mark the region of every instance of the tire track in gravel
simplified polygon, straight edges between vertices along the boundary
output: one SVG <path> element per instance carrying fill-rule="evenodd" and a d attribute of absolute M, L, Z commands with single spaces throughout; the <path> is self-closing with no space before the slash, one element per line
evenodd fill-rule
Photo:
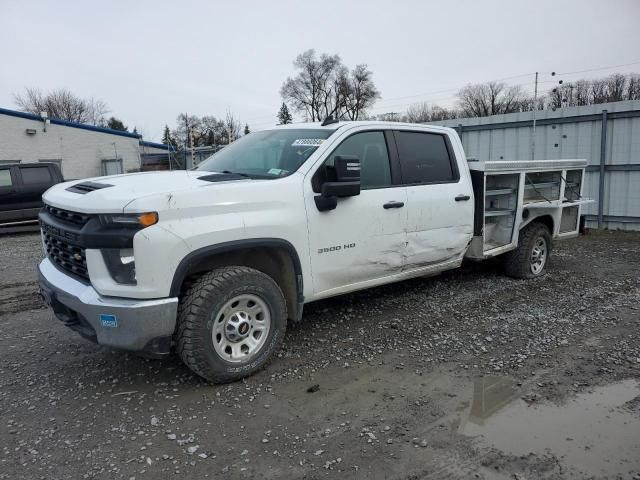
<path fill-rule="evenodd" d="M 3 285 L 0 290 L 0 316 L 23 311 L 42 309 L 46 307 L 39 294 L 37 285 L 32 282 L 19 282 Z"/>

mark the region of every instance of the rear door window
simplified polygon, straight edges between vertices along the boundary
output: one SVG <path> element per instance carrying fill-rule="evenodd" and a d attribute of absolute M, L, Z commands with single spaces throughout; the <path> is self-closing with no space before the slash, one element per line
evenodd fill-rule
<path fill-rule="evenodd" d="M 39 166 L 37 167 L 33 167 L 21 168 L 20 170 L 24 186 L 25 185 L 47 184 L 52 182 L 52 180 L 49 168 L 45 166 Z"/>
<path fill-rule="evenodd" d="M 456 181 L 459 177 L 457 170 L 451 157 L 445 136 L 440 134 L 410 131 L 395 131 L 395 135 L 404 184 L 435 183 L 442 183 Z"/>
<path fill-rule="evenodd" d="M 11 177 L 11 174 L 10 169 L 6 168 L 4 169 L 0 169 L 0 188 L 5 187 L 11 187 L 13 184 Z"/>

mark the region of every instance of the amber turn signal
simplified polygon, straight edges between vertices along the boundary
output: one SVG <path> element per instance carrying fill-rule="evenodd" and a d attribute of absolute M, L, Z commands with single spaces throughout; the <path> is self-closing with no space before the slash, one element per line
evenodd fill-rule
<path fill-rule="evenodd" d="M 149 213 L 144 213 L 139 215 L 138 217 L 138 221 L 143 227 L 147 227 L 156 224 L 158 221 L 158 214 L 155 212 L 147 212 Z"/>

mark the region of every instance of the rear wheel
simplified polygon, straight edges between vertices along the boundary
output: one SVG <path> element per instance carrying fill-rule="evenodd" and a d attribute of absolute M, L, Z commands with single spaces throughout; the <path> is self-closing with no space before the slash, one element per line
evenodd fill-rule
<path fill-rule="evenodd" d="M 281 346 L 286 328 L 287 311 L 284 296 L 275 281 L 265 274 L 252 268 L 236 266 L 217 269 L 204 275 L 189 285 L 182 297 L 178 314 L 179 318 L 177 350 L 185 364 L 199 376 L 216 383 L 234 381 L 252 374 L 264 367 Z"/>
<path fill-rule="evenodd" d="M 505 270 L 508 275 L 515 278 L 526 279 L 536 278 L 545 274 L 551 251 L 551 234 L 547 226 L 541 223 L 533 222 L 525 227 L 520 233 L 518 247 L 505 255 Z"/>

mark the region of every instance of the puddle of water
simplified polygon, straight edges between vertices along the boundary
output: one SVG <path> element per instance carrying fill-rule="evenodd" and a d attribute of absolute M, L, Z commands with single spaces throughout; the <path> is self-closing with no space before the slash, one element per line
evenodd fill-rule
<path fill-rule="evenodd" d="M 617 475 L 640 470 L 640 418 L 629 411 L 619 407 L 640 395 L 640 385 L 635 381 L 631 380 L 596 388 L 591 392 L 580 394 L 562 405 L 544 404 L 528 404 L 522 400 L 514 382 L 501 378 L 483 378 L 475 381 L 473 400 L 467 419 L 460 425 L 460 433 L 475 437 L 493 447 L 506 453 L 517 456 L 533 453 L 540 455 L 550 453 L 556 456 L 565 466 L 588 475 Z"/>

